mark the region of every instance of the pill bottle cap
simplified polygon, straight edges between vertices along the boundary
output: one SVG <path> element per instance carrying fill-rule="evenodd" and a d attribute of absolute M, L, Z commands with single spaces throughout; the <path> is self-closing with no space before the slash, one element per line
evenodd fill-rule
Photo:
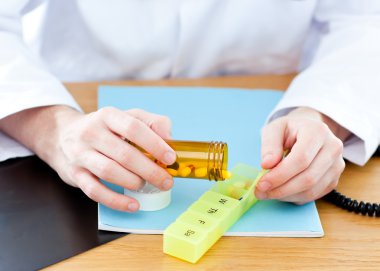
<path fill-rule="evenodd" d="M 142 188 L 138 190 L 132 190 L 124 189 L 124 194 L 128 196 L 136 199 L 140 204 L 140 211 L 157 211 L 163 209 L 169 205 L 171 201 L 171 190 L 165 191 L 160 190 L 156 187 L 146 182 Z"/>

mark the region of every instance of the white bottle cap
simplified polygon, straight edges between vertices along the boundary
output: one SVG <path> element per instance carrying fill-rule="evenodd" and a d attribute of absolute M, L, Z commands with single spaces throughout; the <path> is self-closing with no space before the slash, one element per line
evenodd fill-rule
<path fill-rule="evenodd" d="M 156 187 L 146 182 L 144 186 L 141 189 L 132 191 L 133 190 L 124 189 L 124 194 L 131 197 L 135 198 L 140 204 L 140 211 L 157 211 L 163 209 L 169 205 L 171 201 L 171 190 L 165 191 L 160 190 Z"/>

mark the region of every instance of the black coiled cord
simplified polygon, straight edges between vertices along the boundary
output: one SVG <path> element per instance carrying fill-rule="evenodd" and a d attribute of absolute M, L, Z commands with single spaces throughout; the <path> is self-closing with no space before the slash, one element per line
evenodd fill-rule
<path fill-rule="evenodd" d="M 350 212 L 353 212 L 357 214 L 362 214 L 363 216 L 367 215 L 369 216 L 380 217 L 380 204 L 375 203 L 371 203 L 362 201 L 358 202 L 358 201 L 347 197 L 343 195 L 335 190 L 334 190 L 325 196 L 326 200 Z"/>
<path fill-rule="evenodd" d="M 362 214 L 363 216 L 367 215 L 371 217 L 373 216 L 376 217 L 380 217 L 380 203 L 371 203 L 362 201 L 358 202 L 357 200 L 349 198 L 335 190 L 333 190 L 323 198 L 327 199 L 326 200 L 350 212 L 353 212 L 357 214 Z M 374 154 L 374 156 L 380 156 L 380 145 Z"/>

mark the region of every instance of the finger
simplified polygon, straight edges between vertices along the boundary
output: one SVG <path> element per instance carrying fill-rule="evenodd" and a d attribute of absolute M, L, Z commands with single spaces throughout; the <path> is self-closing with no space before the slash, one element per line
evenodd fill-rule
<path fill-rule="evenodd" d="M 144 181 L 138 175 L 134 174 L 113 160 L 96 151 L 88 151 L 83 153 L 81 159 L 78 161 L 80 166 L 88 170 L 93 174 L 98 177 L 104 180 L 118 185 L 131 190 L 138 190 L 144 185 Z"/>
<path fill-rule="evenodd" d="M 78 171 L 75 175 L 76 182 L 78 186 L 87 196 L 93 200 L 102 204 L 110 208 L 122 211 L 133 212 L 137 211 L 139 208 L 139 203 L 134 199 L 124 195 L 115 192 L 111 190 L 99 181 L 96 177 L 86 170 L 83 169 Z"/>
<path fill-rule="evenodd" d="M 340 157 L 342 158 L 335 162 L 331 169 L 331 175 L 326 174 L 323 178 L 326 178 L 329 182 L 327 186 L 325 188 L 321 193 L 317 195 L 317 198 L 320 198 L 324 196 L 336 188 L 339 182 L 340 177 L 343 172 L 345 168 L 345 163 L 343 157 Z"/>
<path fill-rule="evenodd" d="M 277 165 L 282 159 L 284 142 L 286 126 L 286 121 L 283 119 L 279 119 L 272 122 L 267 125 L 262 129 L 262 133 L 261 140 L 262 140 L 261 147 L 261 153 L 262 161 L 261 166 L 265 169 L 270 169 Z"/>
<path fill-rule="evenodd" d="M 145 150 L 158 160 L 165 164 L 170 165 L 174 163 L 176 159 L 176 153 L 171 148 L 163 139 L 144 123 L 136 118 L 130 115 L 125 112 L 118 110 L 114 108 L 104 108 L 103 111 L 103 118 L 105 123 L 110 130 L 115 133 L 127 139 L 136 144 Z"/>
<path fill-rule="evenodd" d="M 132 109 L 125 112 L 133 116 L 143 122 L 155 132 L 160 136 L 165 139 L 171 139 L 171 131 L 172 127 L 171 120 L 166 116 L 156 114 L 144 111 L 145 110 L 137 109 Z"/>
<path fill-rule="evenodd" d="M 330 168 L 337 158 L 331 154 L 331 144 L 328 145 L 324 145 L 317 155 L 308 168 L 299 174 L 289 180 L 285 183 L 274 189 L 267 191 L 267 198 L 272 199 L 276 199 L 285 198 L 292 195 L 308 190 L 312 188 L 319 182 L 322 177 Z"/>
<path fill-rule="evenodd" d="M 327 131 L 323 130 L 323 131 L 316 129 L 310 129 L 310 127 L 303 127 L 297 132 L 296 141 L 292 148 L 290 153 L 274 168 L 265 175 L 260 181 L 257 187 L 262 193 L 280 186 L 309 167 L 312 162 L 323 145 L 325 141 Z"/>
<path fill-rule="evenodd" d="M 139 176 L 143 179 L 162 190 L 169 190 L 173 184 L 173 178 L 168 172 L 156 164 L 141 152 L 137 149 L 123 140 L 121 138 L 110 132 L 106 132 L 98 135 L 99 139 L 94 141 L 92 146 L 99 152 L 110 158 L 120 164 L 121 166 Z"/>
<path fill-rule="evenodd" d="M 337 186 L 340 176 L 345 166 L 343 159 L 338 159 L 331 167 L 321 178 L 317 184 L 313 187 L 309 189 L 293 195 L 280 199 L 282 201 L 293 202 L 297 204 L 301 205 L 314 200 L 318 199 L 322 197 L 328 193 Z"/>

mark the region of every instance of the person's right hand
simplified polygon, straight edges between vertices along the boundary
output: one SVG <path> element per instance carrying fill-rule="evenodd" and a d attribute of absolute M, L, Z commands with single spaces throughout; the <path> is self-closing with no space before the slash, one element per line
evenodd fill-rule
<path fill-rule="evenodd" d="M 55 164 L 57 171 L 63 180 L 71 185 L 79 187 L 87 196 L 96 201 L 114 209 L 133 212 L 139 209 L 139 203 L 134 199 L 117 193 L 107 188 L 98 178 L 105 180 L 131 190 L 137 190 L 144 185 L 144 180 L 163 190 L 169 190 L 173 184 L 173 179 L 166 171 L 151 160 L 136 148 L 123 139 L 127 139 L 145 150 L 162 163 L 169 165 L 175 162 L 176 154 L 162 138 L 170 138 L 171 121 L 166 117 L 146 112 L 138 109 L 123 111 L 113 108 L 104 108 L 87 115 L 78 115 L 73 119 L 60 131 L 57 144 L 59 148 L 58 160 Z"/>
<path fill-rule="evenodd" d="M 139 209 L 139 203 L 134 199 L 115 192 L 105 186 L 99 179 L 133 190 L 141 188 L 145 180 L 162 190 L 169 190 L 173 184 L 173 178 L 162 168 L 133 146 L 123 139 L 127 139 L 145 150 L 161 162 L 167 165 L 174 163 L 176 158 L 176 154 L 163 139 L 170 138 L 171 122 L 167 117 L 146 112 L 138 109 L 123 111 L 113 108 L 104 108 L 92 113 L 85 115 L 65 106 L 52 106 L 26 110 L 0 121 L 0 128 L 30 148 L 58 172 L 60 176 L 66 183 L 80 188 L 90 198 L 111 208 L 124 211 L 133 212 Z"/>

